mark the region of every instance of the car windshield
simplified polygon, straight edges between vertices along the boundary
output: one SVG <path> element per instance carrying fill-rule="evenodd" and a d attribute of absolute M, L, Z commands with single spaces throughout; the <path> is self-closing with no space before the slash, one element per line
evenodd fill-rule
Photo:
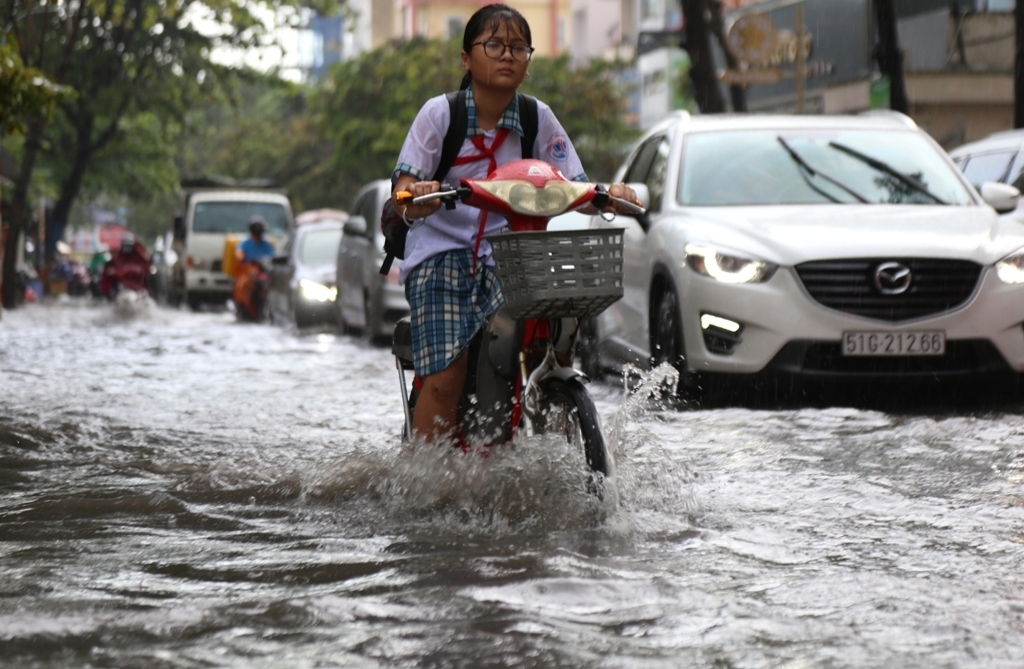
<path fill-rule="evenodd" d="M 686 140 L 678 199 L 680 204 L 688 206 L 727 206 L 837 203 L 904 204 L 967 204 L 973 202 L 971 195 L 952 168 L 926 139 L 914 132 L 857 130 L 805 131 L 752 130 L 742 131 L 692 133 Z"/>
<path fill-rule="evenodd" d="M 341 228 L 311 231 L 303 236 L 299 253 L 299 259 L 303 264 L 315 266 L 335 263 L 342 234 Z"/>
<path fill-rule="evenodd" d="M 255 216 L 261 216 L 267 224 L 267 231 L 273 235 L 281 235 L 289 232 L 289 221 L 285 207 L 278 203 L 233 201 L 198 202 L 195 207 L 192 227 L 194 232 L 227 234 L 228 233 L 247 234 L 250 220 Z"/>

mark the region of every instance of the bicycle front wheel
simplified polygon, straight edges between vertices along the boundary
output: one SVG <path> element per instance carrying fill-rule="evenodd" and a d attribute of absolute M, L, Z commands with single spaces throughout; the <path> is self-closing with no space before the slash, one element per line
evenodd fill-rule
<path fill-rule="evenodd" d="M 593 472 L 608 476 L 609 462 L 596 408 L 588 392 L 578 379 L 565 380 L 552 378 L 544 381 L 541 386 L 543 392 L 542 427 L 541 432 L 561 436 L 569 442 L 570 446 L 582 450 L 589 469 Z"/>

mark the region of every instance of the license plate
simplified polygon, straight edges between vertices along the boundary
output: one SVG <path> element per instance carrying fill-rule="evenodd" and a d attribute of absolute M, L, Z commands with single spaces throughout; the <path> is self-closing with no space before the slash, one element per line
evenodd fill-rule
<path fill-rule="evenodd" d="M 842 344 L 842 354 L 846 356 L 936 356 L 945 354 L 945 331 L 902 331 L 898 332 L 880 331 L 851 331 L 843 333 Z"/>

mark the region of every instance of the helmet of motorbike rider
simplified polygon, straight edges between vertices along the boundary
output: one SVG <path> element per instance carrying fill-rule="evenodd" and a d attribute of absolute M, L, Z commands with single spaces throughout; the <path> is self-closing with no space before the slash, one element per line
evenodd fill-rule
<path fill-rule="evenodd" d="M 249 230 L 252 237 L 257 240 L 261 240 L 266 229 L 266 222 L 261 216 L 253 216 L 249 221 Z"/>
<path fill-rule="evenodd" d="M 120 247 L 121 252 L 127 254 L 133 253 L 136 249 L 136 237 L 131 233 L 126 233 L 121 236 Z"/>

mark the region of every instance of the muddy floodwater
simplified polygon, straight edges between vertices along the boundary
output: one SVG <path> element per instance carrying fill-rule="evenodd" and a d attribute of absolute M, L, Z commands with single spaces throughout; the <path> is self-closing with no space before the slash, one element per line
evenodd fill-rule
<path fill-rule="evenodd" d="M 0 665 L 15 667 L 466 667 L 597 668 L 1022 667 L 1024 655 L 1024 401 L 907 412 L 849 406 L 677 410 L 646 398 L 643 383 L 628 391 L 616 377 L 590 384 L 616 465 L 604 500 L 586 493 L 581 456 L 554 439 L 521 439 L 485 458 L 399 445 L 402 415 L 395 366 L 388 350 L 349 336 L 238 324 L 230 313 L 193 313 L 154 307 L 126 314 L 99 303 L 67 301 L 4 312 L 0 325 Z"/>

